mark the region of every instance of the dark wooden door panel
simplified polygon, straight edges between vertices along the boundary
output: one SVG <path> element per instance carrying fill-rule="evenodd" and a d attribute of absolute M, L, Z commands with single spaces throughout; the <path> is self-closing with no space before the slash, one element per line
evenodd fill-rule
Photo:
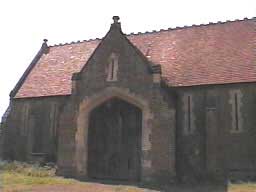
<path fill-rule="evenodd" d="M 88 143 L 89 147 L 88 160 L 88 168 L 89 176 L 94 178 L 107 179 L 134 180 L 138 180 L 140 176 L 140 159 L 142 114 L 140 109 L 124 101 L 117 99 L 112 99 L 98 107 L 91 112 L 90 118 Z"/>

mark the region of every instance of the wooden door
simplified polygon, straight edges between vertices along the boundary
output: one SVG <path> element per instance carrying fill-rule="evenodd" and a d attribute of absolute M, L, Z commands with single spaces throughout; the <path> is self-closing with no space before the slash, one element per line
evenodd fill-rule
<path fill-rule="evenodd" d="M 107 179 L 132 180 L 138 180 L 140 176 L 140 162 L 141 140 L 141 136 L 142 114 L 139 108 L 119 99 L 111 99 L 93 110 L 90 115 L 88 139 L 88 173 L 90 178 Z"/>

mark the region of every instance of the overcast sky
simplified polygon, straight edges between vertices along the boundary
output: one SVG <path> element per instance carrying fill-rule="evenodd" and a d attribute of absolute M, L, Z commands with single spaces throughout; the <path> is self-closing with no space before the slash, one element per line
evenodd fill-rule
<path fill-rule="evenodd" d="M 13 88 L 39 49 L 44 38 L 48 39 L 50 45 L 99 37 L 103 37 L 109 29 L 113 15 L 119 15 L 121 19 L 123 33 L 140 32 L 163 29 L 171 27 L 188 25 L 230 20 L 241 19 L 245 17 L 251 18 L 256 16 L 256 0 L 195 0 L 191 1 L 187 0 L 168 0 L 164 1 L 160 0 L 128 0 L 130 1 L 112 0 L 90 0 L 45 0 L 41 1 L 37 0 L 0 0 L 0 118 L 9 104 L 9 93 Z"/>

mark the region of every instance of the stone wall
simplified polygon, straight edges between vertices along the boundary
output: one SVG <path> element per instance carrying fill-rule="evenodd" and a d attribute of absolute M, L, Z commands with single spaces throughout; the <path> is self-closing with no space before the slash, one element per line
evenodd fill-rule
<path fill-rule="evenodd" d="M 256 104 L 255 100 L 256 92 L 255 84 L 237 84 L 235 85 L 223 85 L 201 86 L 186 88 L 181 88 L 177 89 L 178 98 L 177 107 L 177 163 L 178 161 L 177 169 L 178 175 L 184 180 L 191 180 L 195 179 L 199 180 L 203 178 L 210 177 L 229 176 L 230 178 L 243 179 L 255 178 L 256 162 L 256 153 L 255 149 L 256 143 L 256 132 L 255 125 L 256 121 L 254 115 L 256 112 Z M 186 107 L 181 99 L 187 94 L 192 95 L 193 110 L 191 112 L 194 119 L 195 127 L 194 131 L 190 134 L 184 134 L 185 123 L 183 119 L 185 115 L 189 111 L 185 111 Z M 237 101 L 235 101 L 234 92 L 239 94 L 237 96 Z"/>
<path fill-rule="evenodd" d="M 167 182 L 177 174 L 183 180 L 188 181 L 209 178 L 215 179 L 221 176 L 228 176 L 234 179 L 255 179 L 256 161 L 256 135 L 254 114 L 256 114 L 256 95 L 255 84 L 218 85 L 171 89 L 164 88 L 158 83 L 153 83 L 151 74 L 147 72 L 147 66 L 138 57 L 137 64 L 137 70 L 131 75 L 124 73 L 130 81 L 119 79 L 120 81 L 103 83 L 98 79 L 94 80 L 92 74 L 85 74 L 84 78 L 76 82 L 80 87 L 75 94 L 70 97 L 54 97 L 38 98 L 16 99 L 11 102 L 12 108 L 3 129 L 4 141 L 3 155 L 6 158 L 24 161 L 30 161 L 35 159 L 32 148 L 37 139 L 32 134 L 39 124 L 43 132 L 43 143 L 41 152 L 47 154 L 50 158 L 55 159 L 58 153 L 59 174 L 67 176 L 86 176 L 86 164 L 79 165 L 82 170 L 81 175 L 78 174 L 77 154 L 85 152 L 79 150 L 79 140 L 85 136 L 86 123 L 78 121 L 87 117 L 92 109 L 110 98 L 117 97 L 139 107 L 146 116 L 144 123 L 144 132 L 142 152 L 142 180 L 156 179 Z M 191 132 L 186 132 L 188 120 L 184 120 L 188 109 L 187 95 L 191 96 L 190 105 L 190 114 Z M 53 138 L 53 129 L 55 125 L 58 137 Z M 234 93 L 238 93 L 237 104 L 233 98 Z M 102 83 L 99 88 L 97 83 L 87 85 L 90 81 Z M 136 78 L 140 79 L 144 70 L 143 80 L 138 83 Z M 234 105 L 237 105 L 237 117 L 234 113 L 235 109 Z M 240 129 L 234 132 L 236 124 Z M 58 152 L 55 150 L 58 141 Z M 134 70 L 131 64 L 129 70 Z M 106 77 L 102 72 L 102 78 Z M 237 124 L 235 118 L 239 118 Z M 84 139 L 82 143 L 86 147 Z M 175 114 L 175 107 L 178 112 Z"/>
<path fill-rule="evenodd" d="M 57 140 L 58 124 L 58 120 L 61 108 L 63 104 L 66 99 L 65 97 L 46 97 L 44 98 L 36 98 L 16 99 L 12 100 L 11 104 L 11 110 L 6 120 L 4 130 L 3 129 L 4 142 L 3 155 L 5 159 L 13 159 L 23 161 L 43 161 L 41 160 L 50 161 L 56 161 Z"/>
<path fill-rule="evenodd" d="M 160 81 L 154 81 L 153 76 L 150 70 L 150 65 L 136 49 L 119 32 L 111 31 L 105 38 L 92 57 L 86 65 L 84 70 L 73 79 L 73 92 L 71 97 L 71 101 L 64 111 L 61 126 L 61 140 L 70 142 L 68 149 L 61 144 L 59 146 L 63 149 L 60 149 L 59 157 L 61 168 L 60 172 L 70 174 L 73 170 L 79 177 L 87 177 L 87 139 L 89 115 L 92 109 L 109 99 L 116 97 L 136 106 L 140 108 L 143 112 L 142 141 L 142 169 L 142 180 L 152 180 L 150 179 L 168 180 L 176 175 L 175 168 L 175 102 L 160 85 Z M 108 81 L 108 73 L 109 59 L 113 51 L 118 55 L 118 71 L 115 81 Z"/>
<path fill-rule="evenodd" d="M 5 158 L 27 161 L 44 159 L 52 161 L 57 160 L 59 175 L 87 178 L 88 126 L 90 119 L 90 112 L 95 108 L 108 100 L 116 97 L 137 107 L 142 111 L 141 166 L 141 181 L 147 181 L 170 182 L 176 175 L 184 181 L 201 180 L 205 178 L 217 178 L 228 175 L 239 178 L 247 176 L 251 173 L 251 177 L 255 177 L 256 169 L 256 133 L 255 124 L 256 104 L 255 100 L 256 96 L 255 84 L 214 85 L 208 86 L 199 86 L 179 88 L 167 88 L 161 80 L 161 69 L 159 65 L 152 66 L 140 51 L 130 43 L 117 26 L 112 28 L 96 49 L 80 73 L 74 74 L 72 80 L 72 95 L 66 96 L 19 99 L 12 99 L 10 113 L 6 121 L 4 132 L 4 154 Z"/>
<path fill-rule="evenodd" d="M 3 159 L 3 133 L 4 125 L 1 121 L 0 126 L 0 160 Z"/>

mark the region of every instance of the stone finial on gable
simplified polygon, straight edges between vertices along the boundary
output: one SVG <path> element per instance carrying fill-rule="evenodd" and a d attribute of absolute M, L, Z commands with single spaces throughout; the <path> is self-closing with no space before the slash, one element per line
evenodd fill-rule
<path fill-rule="evenodd" d="M 48 40 L 49 39 L 43 39 L 44 43 L 47 44 Z"/>
<path fill-rule="evenodd" d="M 121 30 L 121 23 L 119 22 L 120 18 L 119 16 L 113 16 L 112 18 L 114 22 L 111 24 L 111 29 L 117 29 Z"/>
<path fill-rule="evenodd" d="M 46 54 L 49 52 L 49 48 L 47 42 L 49 41 L 47 39 L 43 39 L 42 48 L 43 53 Z"/>
<path fill-rule="evenodd" d="M 120 18 L 119 16 L 118 16 L 113 16 L 112 18 L 115 24 L 116 23 L 120 23 L 118 22 Z"/>

